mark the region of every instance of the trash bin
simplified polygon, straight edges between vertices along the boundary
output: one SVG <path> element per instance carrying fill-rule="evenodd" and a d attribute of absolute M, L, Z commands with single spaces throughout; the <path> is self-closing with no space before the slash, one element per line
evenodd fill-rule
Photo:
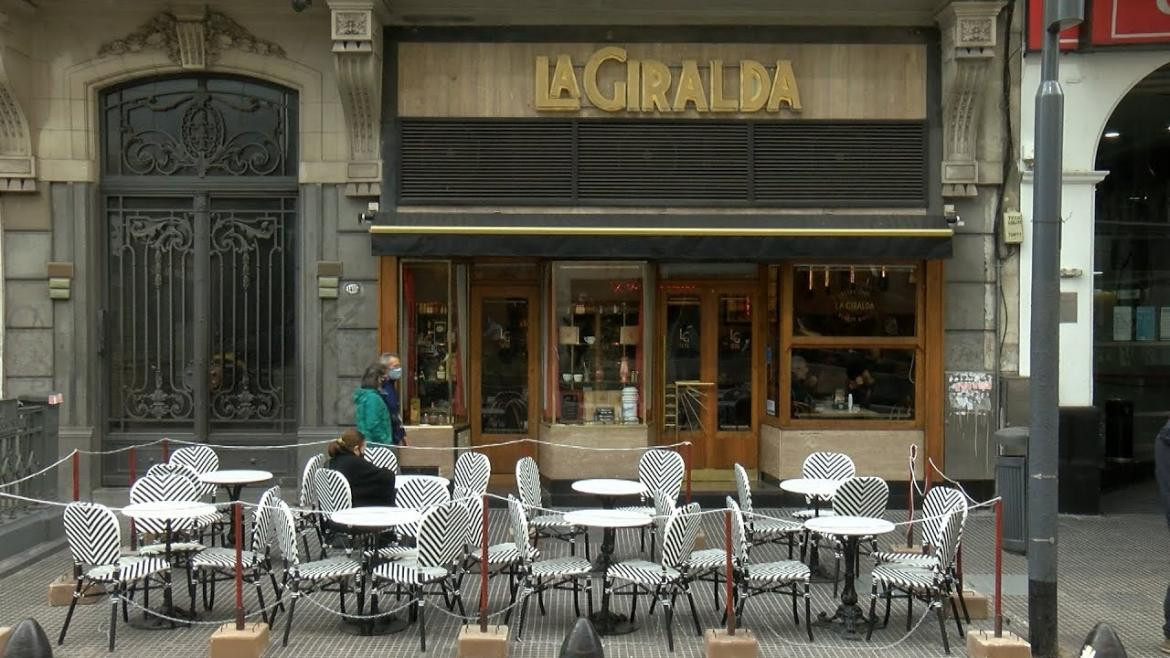
<path fill-rule="evenodd" d="M 1003 528 L 1002 546 L 1005 551 L 1022 554 L 1026 553 L 1027 517 L 1027 479 L 1028 471 L 1027 454 L 1029 435 L 1029 427 L 1019 426 L 1004 428 L 995 432 L 997 454 L 995 477 L 997 494 L 1002 498 Z"/>

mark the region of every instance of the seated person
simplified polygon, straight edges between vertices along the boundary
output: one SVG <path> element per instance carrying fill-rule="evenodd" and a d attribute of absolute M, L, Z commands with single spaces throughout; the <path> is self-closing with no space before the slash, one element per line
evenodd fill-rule
<path fill-rule="evenodd" d="M 804 357 L 797 355 L 793 355 L 791 365 L 792 378 L 791 383 L 791 397 L 794 411 L 811 411 L 815 405 L 813 395 L 817 385 L 817 377 L 810 374 L 808 363 Z"/>
<path fill-rule="evenodd" d="M 328 445 L 327 452 L 330 459 L 327 467 L 341 473 L 350 485 L 353 507 L 372 506 L 393 506 L 395 499 L 395 475 L 393 471 L 376 466 L 363 457 L 365 439 L 355 428 L 348 428 L 334 441 Z"/>
<path fill-rule="evenodd" d="M 852 395 L 853 406 L 867 406 L 870 402 L 870 396 L 875 379 L 869 371 L 868 366 L 863 359 L 858 358 L 850 361 L 846 366 L 847 388 L 847 393 Z"/>

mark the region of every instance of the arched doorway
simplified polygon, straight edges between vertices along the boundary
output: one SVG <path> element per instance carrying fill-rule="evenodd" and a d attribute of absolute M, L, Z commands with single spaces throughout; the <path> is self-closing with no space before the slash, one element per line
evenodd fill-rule
<path fill-rule="evenodd" d="M 1126 95 L 1111 115 L 1098 145 L 1096 169 L 1109 173 L 1097 187 L 1094 256 L 1094 404 L 1104 411 L 1107 467 L 1153 460 L 1153 437 L 1170 416 L 1170 261 L 1165 255 L 1170 252 L 1170 64 L 1149 75 Z"/>
<path fill-rule="evenodd" d="M 295 440 L 297 367 L 295 313 L 297 182 L 297 96 L 294 91 L 264 82 L 225 76 L 199 75 L 132 81 L 101 94 L 103 215 L 101 225 L 106 273 L 99 345 L 106 366 L 103 399 L 107 447 L 167 436 L 219 443 L 256 444 Z M 292 455 L 232 451 L 231 460 L 256 463 L 260 457 L 274 473 L 290 470 Z M 116 468 L 105 471 L 108 484 L 119 480 Z"/>

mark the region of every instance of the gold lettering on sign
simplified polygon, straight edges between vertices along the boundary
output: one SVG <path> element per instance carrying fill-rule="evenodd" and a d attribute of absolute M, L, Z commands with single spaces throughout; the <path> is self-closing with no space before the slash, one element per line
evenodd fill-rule
<path fill-rule="evenodd" d="M 772 71 L 758 60 L 744 59 L 739 61 L 738 96 L 728 96 L 723 60 L 710 60 L 705 80 L 697 60 L 682 60 L 676 79 L 667 63 L 652 59 L 631 59 L 626 48 L 607 46 L 597 50 L 585 61 L 583 69 L 584 97 L 592 107 L 609 112 L 685 112 L 692 109 L 696 112 L 736 112 L 751 113 L 763 110 L 774 113 L 786 110 L 797 112 L 803 108 L 791 60 L 779 60 Z M 583 96 L 577 72 L 569 54 L 559 54 L 552 65 L 548 56 L 536 56 L 535 61 L 534 88 L 534 107 L 542 111 L 576 111 L 581 109 Z M 731 85 L 734 93 L 736 80 L 732 76 Z M 619 67 L 624 64 L 624 77 Z"/>

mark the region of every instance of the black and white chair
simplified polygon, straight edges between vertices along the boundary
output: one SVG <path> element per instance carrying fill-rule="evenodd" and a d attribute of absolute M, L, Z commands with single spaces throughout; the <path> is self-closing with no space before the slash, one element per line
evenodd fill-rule
<path fill-rule="evenodd" d="M 574 597 L 574 608 L 576 616 L 581 617 L 579 595 L 583 586 L 587 599 L 587 615 L 592 615 L 592 566 L 588 560 L 574 556 L 532 560 L 533 548 L 529 541 L 529 525 L 527 515 L 522 503 L 509 495 L 509 519 L 515 554 L 519 558 L 516 565 L 517 587 L 512 592 L 512 603 L 519 595 L 521 602 L 520 624 L 517 631 L 517 640 L 521 639 L 527 616 L 529 597 L 536 594 L 542 615 L 546 613 L 543 593 L 548 590 L 572 590 Z M 510 607 L 504 623 L 511 617 Z"/>
<path fill-rule="evenodd" d="M 171 535 L 169 551 L 171 566 L 184 568 L 193 614 L 195 607 L 195 588 L 190 569 L 190 557 L 206 548 L 196 536 L 212 519 L 206 518 L 168 520 L 143 518 L 136 520 L 135 529 L 140 535 L 138 555 L 144 557 L 163 557 L 167 551 L 167 533 Z M 130 487 L 130 503 L 187 501 L 196 502 L 201 499 L 191 480 L 183 475 L 163 472 L 158 472 L 141 477 Z M 145 584 L 144 597 L 149 600 L 149 583 Z"/>
<path fill-rule="evenodd" d="M 788 557 L 792 558 L 797 539 L 804 531 L 803 524 L 794 521 L 757 515 L 753 505 L 750 481 L 746 469 L 736 462 L 733 466 L 738 503 L 738 507 L 742 512 L 745 524 L 746 540 L 749 546 L 786 543 L 788 548 Z"/>
<path fill-rule="evenodd" d="M 461 454 L 456 461 L 454 468 L 454 486 L 462 488 L 474 494 L 481 494 L 486 493 L 491 473 L 491 464 L 487 455 L 479 452 L 469 451 Z"/>
<path fill-rule="evenodd" d="M 281 498 L 280 486 L 274 486 L 264 492 L 253 510 L 249 548 L 241 551 L 241 564 L 243 581 L 254 585 L 263 618 L 267 624 L 269 616 L 265 608 L 262 580 L 265 575 L 269 576 L 276 598 L 280 599 L 277 581 L 272 569 L 270 549 L 274 540 L 274 523 L 276 504 Z M 210 547 L 194 555 L 190 562 L 191 568 L 199 577 L 205 609 L 209 610 L 213 608 L 216 596 L 216 582 L 233 581 L 235 576 L 236 555 L 234 547 Z"/>
<path fill-rule="evenodd" d="M 214 492 L 214 486 L 201 481 L 198 474 L 192 467 L 180 462 L 170 461 L 152 465 L 147 471 L 144 477 L 175 476 L 189 480 L 197 496 L 192 500 L 198 500 L 202 497 L 208 495 L 208 486 L 212 487 L 209 491 Z M 222 531 L 225 523 L 229 521 L 228 517 L 219 511 L 200 518 L 194 522 L 195 530 L 199 533 L 200 541 L 204 541 L 208 530 L 214 535 L 218 534 L 222 536 Z"/>
<path fill-rule="evenodd" d="M 946 514 L 967 507 L 964 495 L 957 489 L 945 486 L 934 486 L 928 491 L 923 502 L 921 524 L 922 547 L 923 551 L 919 553 L 874 552 L 872 556 L 876 563 L 895 563 L 930 568 L 937 566 L 937 557 L 933 549 L 933 543 L 938 535 L 939 529 Z"/>
<path fill-rule="evenodd" d="M 110 590 L 110 624 L 108 638 L 108 650 L 112 652 L 115 646 L 118 606 L 121 602 L 123 618 L 127 617 L 125 598 L 129 588 L 169 569 L 169 564 L 159 557 L 121 556 L 121 539 L 119 523 L 112 511 L 100 504 L 85 502 L 74 502 L 66 506 L 63 517 L 65 532 L 73 562 L 80 573 L 57 644 L 63 643 L 78 601 L 92 587 L 103 586 Z"/>
<path fill-rule="evenodd" d="M 842 453 L 818 451 L 810 454 L 802 464 L 802 478 L 816 479 L 844 480 L 854 476 L 856 472 L 855 464 L 849 456 Z M 791 514 L 795 518 L 804 520 L 812 517 L 816 514 L 813 509 L 796 510 Z M 833 514 L 832 510 L 820 509 L 819 516 L 828 516 Z M 806 497 L 806 504 L 812 505 L 813 501 L 811 497 Z"/>
<path fill-rule="evenodd" d="M 960 639 L 964 637 L 959 611 L 953 596 L 958 584 L 954 576 L 954 566 L 968 512 L 964 502 L 963 508 L 945 515 L 934 542 L 934 555 L 937 560 L 937 566 L 926 568 L 918 566 L 892 563 L 878 565 L 873 569 L 867 640 L 871 637 L 876 620 L 875 609 L 880 588 L 886 599 L 885 624 L 888 624 L 892 595 L 896 590 L 905 593 L 907 600 L 907 630 L 910 630 L 913 602 L 916 598 L 935 608 L 945 653 L 950 654 L 949 640 L 946 632 L 943 606 L 948 598 Z"/>
<path fill-rule="evenodd" d="M 748 547 L 744 516 L 736 503 L 728 497 L 727 504 L 732 511 L 733 593 L 739 599 L 735 604 L 738 617 L 742 618 L 748 599 L 759 595 L 776 593 L 791 597 L 794 622 L 799 626 L 798 600 L 804 599 L 805 625 L 809 640 L 813 642 L 812 622 L 810 606 L 810 568 L 801 561 L 791 559 L 753 564 L 748 562 Z"/>
<path fill-rule="evenodd" d="M 417 536 L 417 553 L 415 557 L 383 562 L 373 568 L 374 587 L 379 588 L 387 586 L 406 587 L 412 602 L 412 609 L 418 620 L 421 652 L 426 650 L 425 595 L 437 594 L 459 606 L 459 615 L 465 615 L 461 592 L 453 585 L 456 565 L 462 555 L 462 541 L 465 536 L 464 528 L 469 522 L 464 501 L 448 501 L 425 510 L 418 525 Z"/>
<path fill-rule="evenodd" d="M 311 562 L 302 562 L 298 550 L 296 523 L 291 510 L 283 500 L 277 500 L 274 512 L 274 529 L 277 546 L 282 556 L 283 572 L 280 591 L 288 593 L 288 615 L 283 634 L 282 645 L 287 646 L 297 600 L 302 596 L 323 590 L 328 585 L 338 585 L 340 596 L 340 613 L 345 614 L 345 601 L 350 582 L 362 573 L 362 564 L 348 557 L 333 557 Z M 279 608 L 269 616 L 274 625 Z"/>
<path fill-rule="evenodd" d="M 318 454 L 308 459 L 302 472 L 298 494 L 298 510 L 294 512 L 298 533 L 304 545 L 305 554 L 310 555 L 308 540 L 310 534 L 315 534 L 319 547 L 319 558 L 323 560 L 327 553 L 319 514 L 306 511 L 318 509 L 315 485 L 315 473 L 326 465 L 327 457 L 323 454 Z"/>
<path fill-rule="evenodd" d="M 691 610 L 697 636 L 702 634 L 694 601 L 685 567 L 691 554 L 699 525 L 699 503 L 691 503 L 673 511 L 665 524 L 660 562 L 652 562 L 640 559 L 619 561 L 608 568 L 605 576 L 606 584 L 604 596 L 628 594 L 620 591 L 629 586 L 631 599 L 630 622 L 635 620 L 638 595 L 642 593 L 647 593 L 664 607 L 669 651 L 673 652 L 674 647 L 672 623 L 674 603 L 680 594 L 685 594 Z"/>
<path fill-rule="evenodd" d="M 515 601 L 517 566 L 522 558 L 515 541 L 508 541 L 488 545 L 487 566 L 489 579 L 500 574 L 507 574 L 509 578 L 509 593 L 511 600 Z M 476 496 L 477 504 L 469 508 L 470 522 L 467 529 L 466 544 L 466 555 L 460 574 L 460 586 L 464 577 L 471 572 L 471 567 L 482 562 L 482 539 L 483 507 Z M 475 495 L 456 485 L 453 498 L 457 499 Z M 529 544 L 529 560 L 539 559 L 541 553 Z"/>
<path fill-rule="evenodd" d="M 197 476 L 218 470 L 220 466 L 218 456 L 210 447 L 203 445 L 193 445 L 181 448 L 172 453 L 167 463 L 171 465 L 180 465 L 188 468 L 187 476 L 194 475 L 194 482 L 200 495 L 208 498 L 212 504 L 216 504 L 217 485 L 203 482 Z M 230 525 L 230 508 L 222 506 L 213 526 L 213 534 L 223 539 L 227 536 L 225 531 Z M 227 545 L 222 540 L 220 545 Z"/>
<path fill-rule="evenodd" d="M 342 474 L 338 471 L 323 467 L 317 470 L 313 476 L 314 489 L 320 517 L 319 521 L 325 543 L 331 543 L 335 537 L 345 537 L 344 533 L 339 533 L 334 525 L 328 519 L 329 515 L 338 511 L 352 508 L 352 493 L 349 483 Z M 344 547 L 348 555 L 351 548 L 347 542 Z"/>
<path fill-rule="evenodd" d="M 441 481 L 431 478 L 424 477 L 408 479 L 398 487 L 395 499 L 396 507 L 414 509 L 422 513 L 433 507 L 449 502 L 451 497 L 445 485 Z M 397 529 L 401 536 L 410 537 L 417 537 L 419 523 L 414 523 L 400 525 Z"/>
<path fill-rule="evenodd" d="M 573 525 L 566 521 L 563 514 L 545 510 L 543 503 L 543 495 L 539 470 L 535 460 L 528 456 L 516 461 L 516 479 L 519 498 L 526 512 L 528 524 L 535 534 L 534 546 L 539 547 L 539 538 L 546 537 L 568 542 L 571 555 L 576 555 L 576 537 L 583 537 L 585 545 L 585 557 L 590 558 L 589 539 L 587 528 Z"/>
<path fill-rule="evenodd" d="M 888 484 L 881 478 L 873 476 L 862 476 L 847 478 L 837 489 L 832 502 L 833 515 L 875 518 L 882 519 L 888 505 L 889 493 Z M 834 597 L 837 593 L 843 547 L 838 541 L 835 552 Z M 876 552 L 876 540 L 872 537 L 861 537 L 858 543 L 869 543 L 872 552 Z M 856 572 L 860 572 L 860 549 L 855 567 Z"/>
<path fill-rule="evenodd" d="M 378 445 L 367 443 L 363 451 L 363 455 L 365 459 L 375 465 L 389 470 L 395 473 L 396 475 L 400 473 L 400 466 L 396 455 L 393 449 L 387 446 Z"/>
<path fill-rule="evenodd" d="M 685 471 L 685 463 L 682 456 L 677 451 L 661 448 L 654 448 L 644 452 L 638 462 L 638 481 L 646 487 L 646 492 L 642 497 L 643 505 L 618 508 L 627 511 L 633 511 L 649 515 L 655 515 L 653 500 L 656 491 L 673 501 L 676 505 L 681 493 Z M 640 532 L 640 550 L 644 551 L 647 531 L 647 527 L 641 527 Z M 651 532 L 651 558 L 654 553 L 655 534 Z"/>

